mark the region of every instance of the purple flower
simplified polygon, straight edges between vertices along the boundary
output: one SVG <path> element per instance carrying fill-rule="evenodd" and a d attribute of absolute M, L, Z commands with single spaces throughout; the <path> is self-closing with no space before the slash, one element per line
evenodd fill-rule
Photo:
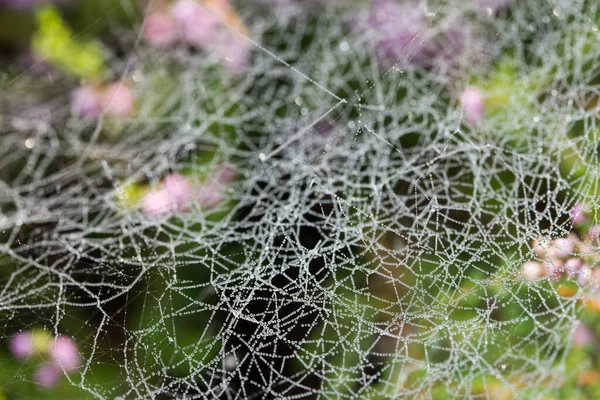
<path fill-rule="evenodd" d="M 224 0 L 205 0 L 201 5 L 192 0 L 179 0 L 171 7 L 171 15 L 181 30 L 183 38 L 186 43 L 216 55 L 226 68 L 235 74 L 244 73 L 249 65 L 251 48 L 249 42 L 241 35 L 248 35 L 246 28 L 228 2 Z"/>
<path fill-rule="evenodd" d="M 26 331 L 15 334 L 9 341 L 9 350 L 14 357 L 21 360 L 25 359 L 31 355 L 34 351 L 34 340 L 33 335 L 30 331 Z"/>
<path fill-rule="evenodd" d="M 541 263 L 533 261 L 528 261 L 523 265 L 522 274 L 526 279 L 530 280 L 534 280 L 540 278 L 546 274 L 546 269 Z"/>
<path fill-rule="evenodd" d="M 174 20 L 182 31 L 185 41 L 192 45 L 203 48 L 210 48 L 215 45 L 216 40 L 219 33 L 219 20 L 210 14 L 193 0 L 180 0 L 175 3 L 171 9 L 171 14 Z"/>
<path fill-rule="evenodd" d="M 558 281 L 563 274 L 564 270 L 563 265 L 564 267 L 564 262 L 558 259 L 554 258 L 555 259 L 551 258 L 544 261 L 544 266 L 547 274 L 552 281 Z"/>
<path fill-rule="evenodd" d="M 589 228 L 588 235 L 588 236 L 591 241 L 598 240 L 596 239 L 600 238 L 600 223 Z"/>
<path fill-rule="evenodd" d="M 571 222 L 575 225 L 580 225 L 586 222 L 587 218 L 584 213 L 585 213 L 587 209 L 587 205 L 582 203 L 579 203 L 575 204 L 570 213 L 571 218 Z"/>
<path fill-rule="evenodd" d="M 474 86 L 468 86 L 464 91 L 461 96 L 461 102 L 463 106 L 463 116 L 466 122 L 470 124 L 476 124 L 480 122 L 484 117 L 485 112 L 484 107 L 483 93 L 478 87 Z"/>
<path fill-rule="evenodd" d="M 432 43 L 432 51 L 433 55 L 432 60 L 433 65 L 442 72 L 446 73 L 453 68 L 460 67 L 460 65 L 457 65 L 461 55 L 465 53 L 466 49 L 465 42 L 470 39 L 471 33 L 468 26 L 462 21 L 457 20 L 453 20 L 449 28 L 445 29 Z"/>
<path fill-rule="evenodd" d="M 565 268 L 569 274 L 573 274 L 580 270 L 583 265 L 583 261 L 580 258 L 574 257 L 569 259 L 564 264 Z"/>
<path fill-rule="evenodd" d="M 581 348 L 594 343 L 595 341 L 595 337 L 592 331 L 584 325 L 580 323 L 575 330 L 572 337 L 573 341 L 573 345 L 578 348 Z"/>
<path fill-rule="evenodd" d="M 577 278 L 578 284 L 582 286 L 586 285 L 592 281 L 593 276 L 593 272 L 591 268 L 587 265 L 583 264 L 577 271 Z"/>
<path fill-rule="evenodd" d="M 577 249 L 579 254 L 584 257 L 597 255 L 597 253 L 593 245 L 589 243 L 583 242 L 578 244 Z"/>
<path fill-rule="evenodd" d="M 180 210 L 185 211 L 190 207 L 193 199 L 193 188 L 188 179 L 178 174 L 170 174 L 164 179 L 162 187 L 157 189 L 152 190 L 145 195 L 142 202 L 142 209 L 147 213 L 153 216 L 163 216 L 168 215 Z"/>
<path fill-rule="evenodd" d="M 123 83 L 113 83 L 107 87 L 103 93 L 101 100 L 102 105 L 107 115 L 115 117 L 127 117 L 132 113 L 135 105 L 135 97 L 130 87 Z"/>
<path fill-rule="evenodd" d="M 236 170 L 230 164 L 226 164 L 217 171 L 214 177 L 204 184 L 200 191 L 199 196 L 200 203 L 205 207 L 210 208 L 215 208 L 225 200 L 225 192 L 228 185 L 234 178 L 236 174 Z"/>
<path fill-rule="evenodd" d="M 427 37 L 426 33 L 429 27 L 429 19 L 421 8 L 413 2 L 402 4 L 392 0 L 372 0 L 366 19 L 353 21 L 352 26 L 356 32 L 372 40 L 377 57 L 386 63 L 395 64 L 399 62 L 408 62 L 413 64 L 422 65 L 431 58 L 433 50 L 432 41 Z"/>
<path fill-rule="evenodd" d="M 576 238 L 571 236 L 567 238 L 563 238 L 555 239 L 552 243 L 552 245 L 548 251 L 551 258 L 568 258 L 574 253 L 575 249 L 575 242 Z"/>
<path fill-rule="evenodd" d="M 64 336 L 58 336 L 55 341 L 51 342 L 49 352 L 53 358 L 53 366 L 60 371 L 61 367 L 66 371 L 71 371 L 79 367 L 82 362 L 81 356 L 80 356 L 76 345 L 71 338 Z"/>
<path fill-rule="evenodd" d="M 131 88 L 123 83 L 114 83 L 104 88 L 93 86 L 84 86 L 77 89 L 72 93 L 71 100 L 73 113 L 83 118 L 96 118 L 104 112 L 109 116 L 120 118 L 129 116 L 133 111 L 135 104 L 135 97 Z"/>
<path fill-rule="evenodd" d="M 73 91 L 71 98 L 71 102 L 72 112 L 78 116 L 84 118 L 94 118 L 100 115 L 102 111 L 101 96 L 101 92 L 96 87 L 90 86 L 83 86 Z"/>
<path fill-rule="evenodd" d="M 157 47 L 166 47 L 174 44 L 177 40 L 179 31 L 175 20 L 169 14 L 161 12 L 153 12 L 147 16 L 145 20 L 143 32 L 144 38 L 151 44 Z"/>
<path fill-rule="evenodd" d="M 38 368 L 35 374 L 34 378 L 37 383 L 45 387 L 50 387 L 55 385 L 58 381 L 62 372 L 52 364 L 48 363 Z"/>

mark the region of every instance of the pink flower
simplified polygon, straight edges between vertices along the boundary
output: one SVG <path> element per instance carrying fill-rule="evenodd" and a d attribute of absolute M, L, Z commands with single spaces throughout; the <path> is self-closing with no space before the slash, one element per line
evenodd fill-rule
<path fill-rule="evenodd" d="M 573 341 L 573 345 L 578 348 L 581 348 L 594 343 L 595 341 L 595 337 L 592 331 L 583 324 L 578 324 L 578 325 L 574 332 L 572 337 Z"/>
<path fill-rule="evenodd" d="M 181 29 L 185 39 L 189 44 L 204 48 L 209 48 L 216 45 L 216 40 L 219 33 L 219 21 L 193 0 L 180 0 L 175 3 L 171 9 L 171 15 Z"/>
<path fill-rule="evenodd" d="M 569 274 L 573 274 L 579 271 L 580 269 L 583 265 L 583 261 L 579 258 L 574 257 L 569 259 L 564 264 L 565 268 Z"/>
<path fill-rule="evenodd" d="M 577 246 L 580 254 L 580 255 L 585 257 L 587 256 L 591 256 L 596 255 L 596 251 L 592 245 L 588 243 L 581 243 Z"/>
<path fill-rule="evenodd" d="M 18 359 L 24 359 L 30 356 L 34 351 L 33 333 L 26 331 L 28 332 L 21 332 L 16 334 L 10 339 L 8 347 L 13 356 Z"/>
<path fill-rule="evenodd" d="M 147 213 L 154 216 L 162 216 L 171 214 L 176 211 L 188 209 L 193 199 L 193 189 L 188 179 L 178 174 L 170 174 L 164 180 L 161 188 L 152 190 L 145 195 L 143 199 L 142 206 L 143 210 Z"/>
<path fill-rule="evenodd" d="M 567 260 L 564 265 L 564 270 L 568 273 L 570 277 L 576 276 L 578 281 L 579 285 L 585 285 L 589 283 L 593 278 L 593 274 L 592 269 L 587 265 L 579 258 L 574 257 Z"/>
<path fill-rule="evenodd" d="M 213 183 L 205 186 L 201 189 L 199 198 L 201 205 L 207 208 L 214 208 L 221 204 L 225 198 L 225 194 L 222 186 L 218 184 Z"/>
<path fill-rule="evenodd" d="M 391 0 L 373 0 L 370 5 L 367 19 L 363 21 L 356 19 L 353 23 L 354 30 L 372 40 L 376 54 L 380 60 L 390 64 L 395 64 L 402 61 L 420 65 L 431 57 L 432 49 L 432 42 L 427 38 L 426 33 L 429 27 L 429 19 L 418 5 L 414 3 L 401 3 Z"/>
<path fill-rule="evenodd" d="M 552 257 L 566 258 L 571 256 L 575 250 L 575 245 L 573 240 L 576 238 L 563 238 L 555 239 L 552 243 L 552 245 L 549 250 L 549 255 Z"/>
<path fill-rule="evenodd" d="M 235 75 L 239 75 L 245 72 L 248 68 L 250 64 L 250 49 L 247 42 L 244 38 L 237 36 L 231 36 L 225 40 L 225 42 L 219 52 L 222 62 L 231 73 Z"/>
<path fill-rule="evenodd" d="M 178 37 L 178 28 L 175 20 L 168 14 L 160 12 L 153 12 L 147 16 L 145 20 L 143 34 L 145 39 L 151 44 L 157 47 L 166 47 L 176 42 Z"/>
<path fill-rule="evenodd" d="M 159 216 L 166 215 L 170 214 L 177 209 L 176 202 L 169 196 L 168 192 L 162 189 L 155 189 L 157 190 L 152 190 L 145 195 L 142 202 L 142 209 L 148 214 L 155 216 Z"/>
<path fill-rule="evenodd" d="M 71 371 L 79 367 L 82 362 L 81 356 L 80 356 L 76 345 L 72 339 L 64 336 L 58 336 L 55 341 L 50 344 L 49 353 L 53 356 L 53 360 L 57 369 L 63 368 L 67 371 Z"/>
<path fill-rule="evenodd" d="M 551 259 L 544 260 L 544 266 L 551 281 L 557 281 L 562 275 L 564 271 L 563 267 L 564 263 L 558 259 Z"/>
<path fill-rule="evenodd" d="M 575 204 L 570 213 L 572 223 L 575 225 L 580 225 L 586 222 L 587 220 L 585 214 L 587 207 L 585 204 L 581 203 L 576 203 L 578 204 Z"/>
<path fill-rule="evenodd" d="M 546 274 L 546 269 L 541 263 L 533 261 L 527 261 L 523 267 L 522 274 L 526 279 L 530 280 L 534 280 L 540 278 Z"/>
<path fill-rule="evenodd" d="M 233 165 L 226 163 L 218 170 L 216 177 L 216 179 L 220 182 L 224 184 L 228 184 L 234 180 L 236 175 L 237 175 L 237 171 Z"/>
<path fill-rule="evenodd" d="M 586 285 L 591 282 L 593 275 L 593 273 L 590 267 L 586 265 L 582 265 L 577 271 L 577 276 L 578 284 L 582 286 Z"/>
<path fill-rule="evenodd" d="M 215 176 L 201 188 L 199 198 L 202 205 L 208 208 L 214 208 L 223 202 L 226 196 L 225 193 L 228 184 L 234 179 L 236 172 L 232 165 L 226 164 L 218 170 Z"/>
<path fill-rule="evenodd" d="M 173 198 L 174 198 L 179 207 L 182 207 L 189 203 L 192 199 L 192 188 L 189 180 L 181 175 L 177 174 L 171 174 L 164 178 L 164 188 L 169 194 Z"/>
<path fill-rule="evenodd" d="M 532 246 L 536 255 L 541 258 L 545 258 L 550 247 L 550 243 L 548 241 L 540 239 L 536 239 L 532 244 Z"/>
<path fill-rule="evenodd" d="M 475 86 L 468 86 L 464 91 L 461 96 L 461 100 L 463 107 L 463 115 L 465 120 L 470 124 L 475 124 L 481 121 L 484 117 L 484 107 L 483 94 L 481 90 Z"/>
<path fill-rule="evenodd" d="M 208 208 L 213 208 L 219 205 L 226 198 L 225 193 L 227 185 L 235 178 L 236 172 L 232 165 L 226 164 L 221 167 L 204 183 L 199 188 L 195 188 L 188 179 L 178 174 L 172 174 L 167 176 L 163 181 L 161 187 L 150 191 L 144 197 L 142 203 L 142 209 L 148 214 L 155 216 L 160 216 L 169 215 L 179 211 L 186 211 L 190 209 L 195 200 L 202 206 Z"/>
<path fill-rule="evenodd" d="M 77 115 L 84 118 L 93 118 L 99 116 L 102 111 L 101 97 L 102 97 L 101 93 L 98 89 L 91 86 L 84 86 L 73 91 L 71 98 L 72 108 L 72 112 Z"/>
<path fill-rule="evenodd" d="M 101 103 L 107 115 L 115 117 L 126 117 L 132 113 L 135 102 L 134 94 L 130 88 L 123 83 L 113 83 L 107 87 L 102 96 Z"/>
<path fill-rule="evenodd" d="M 51 364 L 46 364 L 37 369 L 34 379 L 37 383 L 45 387 L 54 386 L 58 381 L 60 377 L 61 371 L 57 369 L 55 365 Z"/>
<path fill-rule="evenodd" d="M 588 235 L 589 239 L 593 241 L 598 239 L 599 237 L 600 239 L 600 224 L 598 224 L 591 227 L 590 228 L 588 232 Z"/>
<path fill-rule="evenodd" d="M 249 43 L 242 35 L 248 34 L 245 28 L 227 1 L 221 0 L 207 0 L 200 5 L 193 0 L 178 0 L 171 9 L 171 15 L 181 29 L 184 38 L 187 43 L 217 56 L 222 63 L 234 74 L 241 74 L 248 68 L 251 48 Z"/>

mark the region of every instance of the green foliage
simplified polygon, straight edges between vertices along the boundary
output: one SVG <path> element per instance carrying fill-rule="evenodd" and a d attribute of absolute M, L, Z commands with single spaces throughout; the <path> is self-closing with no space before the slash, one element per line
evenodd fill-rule
<path fill-rule="evenodd" d="M 98 43 L 92 40 L 86 40 L 74 34 L 65 22 L 56 8 L 52 7 L 46 7 L 38 10 L 36 14 L 38 27 L 32 38 L 32 47 L 39 57 L 60 69 L 79 78 L 90 80 L 96 80 L 100 78 L 106 67 L 102 48 Z"/>

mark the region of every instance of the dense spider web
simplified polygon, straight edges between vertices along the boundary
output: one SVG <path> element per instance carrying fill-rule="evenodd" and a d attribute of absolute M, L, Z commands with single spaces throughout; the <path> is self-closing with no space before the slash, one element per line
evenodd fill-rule
<path fill-rule="evenodd" d="M 0 303 L 4 335 L 40 324 L 53 333 L 75 336 L 85 365 L 68 379 L 95 398 L 153 398 L 158 396 L 194 398 L 351 398 L 436 397 L 540 396 L 557 388 L 568 374 L 564 363 L 580 302 L 588 290 L 564 297 L 546 277 L 532 282 L 521 277 L 522 264 L 534 258 L 532 240 L 564 237 L 572 228 L 568 213 L 577 202 L 595 208 L 598 195 L 598 91 L 600 58 L 594 1 L 518 1 L 492 17 L 474 10 L 471 1 L 421 3 L 431 22 L 414 39 L 419 46 L 446 26 L 473 19 L 457 62 L 444 71 L 442 66 L 415 67 L 408 56 L 386 65 L 373 54 L 369 34 L 358 34 L 347 26 L 362 3 L 308 7 L 296 3 L 264 8 L 245 2 L 237 6 L 254 48 L 251 69 L 238 78 L 222 74 L 214 58 L 180 47 L 158 52 L 137 35 L 120 31 L 122 46 L 136 49 L 111 64 L 116 77 L 134 79 L 141 106 L 136 117 L 119 121 L 103 118 L 91 123 L 69 116 L 68 94 L 58 89 L 48 98 L 30 90 L 28 75 L 3 84 L 0 208 L 2 266 Z M 123 207 L 123 190 L 130 183 L 157 185 L 169 172 L 192 171 L 204 177 L 226 162 L 234 166 L 239 176 L 227 191 L 227 200 L 212 210 L 200 205 L 169 218 L 148 216 L 138 206 Z M 509 88 L 511 108 L 473 127 L 463 123 L 459 91 L 473 81 L 485 79 L 492 64 L 509 51 L 519 83 Z M 112 389 L 99 384 L 93 371 L 103 364 L 120 368 Z"/>

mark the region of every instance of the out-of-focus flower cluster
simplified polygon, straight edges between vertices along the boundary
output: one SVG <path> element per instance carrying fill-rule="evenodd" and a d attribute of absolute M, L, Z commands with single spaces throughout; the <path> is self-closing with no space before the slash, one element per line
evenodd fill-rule
<path fill-rule="evenodd" d="M 243 73 L 248 67 L 250 60 L 250 43 L 245 37 L 249 32 L 227 0 L 205 0 L 197 2 L 193 0 L 179 0 L 172 3 L 158 2 L 145 19 L 143 33 L 145 38 L 150 44 L 163 49 L 178 43 L 183 43 L 205 51 L 212 55 L 216 55 L 224 66 L 231 72 L 235 74 Z"/>
<path fill-rule="evenodd" d="M 58 336 L 54 337 L 45 331 L 33 330 L 29 331 L 25 331 L 15 334 L 10 340 L 8 346 L 11 353 L 17 360 L 24 362 L 33 362 L 33 356 L 39 356 L 34 360 L 38 361 L 41 359 L 41 363 L 34 374 L 34 380 L 39 384 L 46 387 L 55 385 L 58 382 L 63 371 L 68 373 L 74 371 L 82 365 L 82 359 L 75 343 L 72 339 L 66 336 Z"/>
<path fill-rule="evenodd" d="M 600 283 L 600 260 L 594 250 L 597 246 L 600 235 L 600 225 L 592 225 L 585 213 L 587 206 L 580 204 L 576 204 L 571 213 L 571 220 L 575 229 L 568 236 L 548 241 L 536 240 L 533 244 L 533 248 L 538 260 L 529 261 L 524 264 L 522 273 L 525 278 L 532 280 L 545 276 L 553 281 L 557 281 L 563 277 L 576 279 L 579 285 L 584 286 L 593 283 Z"/>
<path fill-rule="evenodd" d="M 81 117 L 88 118 L 92 118 L 97 117 L 104 112 L 109 116 L 114 117 L 127 117 L 133 112 L 135 104 L 135 97 L 131 88 L 126 84 L 122 82 L 116 82 L 106 86 L 96 85 L 90 85 L 81 87 L 75 90 L 72 95 L 72 105 L 73 113 Z"/>
<path fill-rule="evenodd" d="M 190 176 L 185 176 L 179 173 L 168 174 L 157 187 L 151 188 L 142 185 L 134 184 L 127 185 L 117 194 L 125 208 L 135 207 L 139 205 L 144 213 L 153 217 L 168 217 L 178 213 L 190 212 L 195 205 L 207 209 L 212 209 L 217 207 L 225 201 L 227 189 L 234 179 L 237 173 L 234 167 L 228 163 L 217 167 L 201 182 Z"/>

